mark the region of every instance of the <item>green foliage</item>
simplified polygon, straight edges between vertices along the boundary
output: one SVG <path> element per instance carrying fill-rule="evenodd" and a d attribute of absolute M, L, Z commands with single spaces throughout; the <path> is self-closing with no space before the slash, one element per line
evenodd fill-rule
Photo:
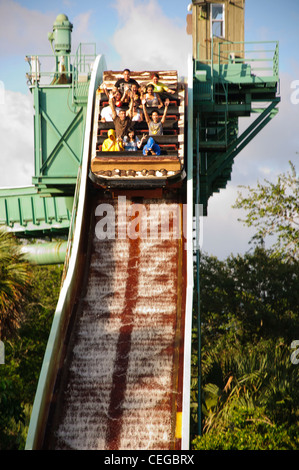
<path fill-rule="evenodd" d="M 285 174 L 280 174 L 275 184 L 265 179 L 265 184 L 258 183 L 257 188 L 245 187 L 248 191 L 248 196 L 245 197 L 239 192 L 235 205 L 232 207 L 245 209 L 248 213 L 243 221 L 245 225 L 256 228 L 256 232 L 252 241 L 258 243 L 262 243 L 267 236 L 276 237 L 272 247 L 278 252 L 289 258 L 299 258 L 299 186 L 294 164 L 290 162 L 290 171 Z"/>
<path fill-rule="evenodd" d="M 0 420 L 1 424 L 0 429 L 0 450 L 9 450 L 14 447 L 16 441 L 18 441 L 18 436 L 14 436 L 11 427 L 17 423 L 24 423 L 24 418 L 25 416 L 23 408 L 21 404 L 21 391 L 20 384 L 15 382 L 13 379 L 8 379 L 5 377 L 0 377 Z"/>
<path fill-rule="evenodd" d="M 277 425 L 273 424 L 265 419 L 262 409 L 249 410 L 248 408 L 239 408 L 232 411 L 229 424 L 223 429 L 219 431 L 215 430 L 195 438 L 192 443 L 193 449 L 200 450 L 297 450 L 299 447 L 298 431 L 297 426 Z"/>
<path fill-rule="evenodd" d="M 257 247 L 254 253 L 228 258 L 225 262 L 203 255 L 201 261 L 201 296 L 200 303 L 202 336 L 201 359 L 201 389 L 202 421 L 203 435 L 194 439 L 193 444 L 195 449 L 287 449 L 299 448 L 299 367 L 293 364 L 290 359 L 291 352 L 290 345 L 293 340 L 299 338 L 299 295 L 298 291 L 299 261 L 286 259 L 280 255 Z M 194 340 L 192 363 L 192 396 L 193 435 L 196 436 L 197 364 L 197 344 Z M 197 322 L 195 313 L 194 324 L 194 339 L 196 338 Z"/>
<path fill-rule="evenodd" d="M 0 366 L 0 450 L 24 449 L 31 410 L 35 394 L 41 366 L 60 289 L 60 283 L 62 271 L 62 266 L 31 266 L 31 272 L 30 297 L 23 296 L 23 319 L 18 331 L 18 335 L 9 341 L 5 341 L 5 364 Z"/>
<path fill-rule="evenodd" d="M 0 339 L 5 340 L 15 335 L 19 328 L 23 317 L 24 297 L 29 296 L 31 276 L 29 264 L 23 260 L 18 243 L 13 235 L 2 228 L 0 230 Z"/>
<path fill-rule="evenodd" d="M 255 251 L 241 256 L 229 257 L 225 262 L 202 254 L 200 267 L 201 287 L 200 303 L 201 321 L 201 402 L 203 434 L 193 440 L 193 449 L 268 449 L 299 449 L 299 367 L 290 361 L 292 340 L 299 338 L 299 204 L 299 188 L 294 165 L 290 161 L 290 173 L 279 175 L 276 184 L 265 180 L 264 184 L 258 183 L 257 188 L 247 187 L 248 194 L 245 198 L 240 192 L 234 207 L 248 211 L 244 223 L 256 229 L 253 241 L 256 245 Z M 197 344 L 194 340 L 192 368 L 192 415 L 196 424 L 197 376 Z M 266 237 L 274 239 L 271 249 L 267 251 L 262 248 Z M 194 339 L 197 334 L 197 306 L 195 306 L 194 325 Z"/>

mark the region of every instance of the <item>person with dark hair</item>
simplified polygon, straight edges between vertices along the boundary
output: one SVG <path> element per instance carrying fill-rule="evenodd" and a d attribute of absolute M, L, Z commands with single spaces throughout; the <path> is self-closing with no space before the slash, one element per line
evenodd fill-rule
<path fill-rule="evenodd" d="M 121 93 L 118 91 L 117 90 L 113 97 L 113 100 L 116 108 L 121 108 L 123 107 L 124 103 L 122 99 Z"/>
<path fill-rule="evenodd" d="M 150 136 L 155 135 L 163 135 L 163 125 L 165 122 L 166 117 L 169 104 L 169 99 L 165 99 L 165 107 L 163 115 L 161 119 L 158 110 L 153 110 L 151 114 L 151 120 L 150 118 L 147 111 L 145 106 L 146 100 L 144 99 L 142 100 L 144 116 L 148 126 Z"/>
<path fill-rule="evenodd" d="M 153 73 L 151 79 L 153 81 L 149 82 L 154 86 L 154 90 L 152 90 L 156 93 L 162 93 L 175 94 L 175 90 L 173 90 L 168 87 L 159 81 L 159 74 L 157 73 Z"/>
<path fill-rule="evenodd" d="M 115 104 L 113 98 L 113 93 L 110 93 L 109 98 L 109 104 L 111 108 L 112 112 L 112 116 L 115 128 L 116 134 L 116 138 L 124 139 L 122 138 L 127 134 L 128 130 L 132 125 L 133 109 L 133 102 L 131 99 L 130 106 L 128 111 L 127 113 L 126 109 L 120 108 L 118 114 L 117 113 L 115 108 Z"/>
<path fill-rule="evenodd" d="M 137 85 L 138 90 L 139 89 L 139 85 L 137 81 L 130 77 L 131 72 L 130 71 L 129 69 L 125 69 L 123 72 L 123 78 L 118 79 L 115 84 L 114 87 L 116 87 L 120 92 L 122 96 L 128 89 L 130 89 L 133 84 Z"/>
<path fill-rule="evenodd" d="M 137 85 L 133 83 L 130 88 L 125 91 L 122 97 L 122 101 L 125 103 L 129 103 L 132 98 L 133 101 L 133 105 L 139 106 L 141 106 L 141 99 L 139 91 Z"/>
<path fill-rule="evenodd" d="M 125 152 L 126 151 L 136 151 L 140 149 L 146 136 L 144 134 L 140 140 L 135 134 L 135 130 L 133 128 L 129 128 L 127 135 L 123 138 L 123 143 Z"/>
<path fill-rule="evenodd" d="M 163 105 L 163 103 L 160 97 L 159 93 L 154 92 L 154 85 L 152 84 L 148 84 L 146 88 L 146 93 L 144 94 L 144 98 L 146 101 L 146 106 L 151 107 L 156 107 L 161 108 Z"/>

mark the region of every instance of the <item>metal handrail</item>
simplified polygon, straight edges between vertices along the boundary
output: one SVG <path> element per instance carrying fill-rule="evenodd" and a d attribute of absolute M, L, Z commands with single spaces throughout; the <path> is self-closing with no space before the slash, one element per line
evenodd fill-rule
<path fill-rule="evenodd" d="M 272 67 L 254 67 L 254 71 L 272 71 L 273 77 L 278 79 L 279 75 L 279 41 L 224 41 L 218 42 L 218 60 L 216 65 L 214 56 L 215 50 L 214 37 L 211 38 L 211 59 L 203 59 L 199 60 L 199 50 L 200 42 L 197 46 L 198 54 L 198 61 L 211 67 L 212 79 L 215 65 L 221 70 L 220 65 L 233 63 L 252 64 L 261 62 L 268 63 L 268 62 L 272 63 Z M 250 54 L 264 54 L 263 58 L 255 57 L 250 57 Z M 262 46 L 262 48 L 252 48 L 248 49 L 247 46 L 254 46 Z M 224 46 L 229 46 L 225 51 Z M 232 57 L 234 53 L 236 54 L 235 58 Z M 268 45 L 274 47 L 267 48 Z M 241 48 L 238 46 L 244 46 Z"/>
<path fill-rule="evenodd" d="M 61 281 L 61 288 L 67 275 L 72 247 L 75 227 L 79 198 L 81 181 L 82 169 L 82 165 L 80 165 L 78 169 L 78 173 L 74 196 L 72 214 L 69 229 L 67 246 L 65 259 Z"/>
<path fill-rule="evenodd" d="M 73 103 L 75 103 L 78 95 L 79 83 L 79 75 L 83 73 L 86 74 L 86 71 L 89 75 L 91 72 L 91 65 L 94 61 L 96 57 L 96 45 L 93 43 L 80 43 L 78 47 L 75 55 L 74 64 L 74 71 L 72 83 L 72 93 Z M 82 54 L 82 48 L 87 46 L 93 46 L 93 53 L 89 54 Z M 86 58 L 92 58 L 92 60 L 86 60 Z"/>
<path fill-rule="evenodd" d="M 51 54 L 40 54 L 26 55 L 25 59 L 29 64 L 30 70 L 26 75 L 31 85 L 37 82 L 41 82 L 41 78 L 48 78 L 53 79 L 65 74 L 72 77 L 72 83 L 77 79 L 78 73 L 84 73 L 88 72 L 91 73 L 91 64 L 94 63 L 96 56 L 96 43 L 80 43 L 75 54 L 68 54 L 67 56 L 69 59 L 66 64 L 66 68 L 64 71 L 60 72 L 56 70 L 47 70 L 43 71 L 41 68 L 41 63 L 40 59 L 47 59 L 51 60 L 51 69 L 53 65 L 53 57 L 56 59 L 63 55 L 59 53 Z M 83 48 L 93 46 L 93 51 L 90 53 L 83 53 Z M 45 85 L 50 84 L 50 80 L 49 83 L 41 83 Z M 50 65 L 48 65 L 49 69 Z"/>
<path fill-rule="evenodd" d="M 218 43 L 218 59 L 219 75 L 221 71 L 221 65 L 226 64 L 233 63 L 249 64 L 253 65 L 258 62 L 265 63 L 271 62 L 273 67 L 262 66 L 264 67 L 253 67 L 254 72 L 266 72 L 271 71 L 271 75 L 275 78 L 279 76 L 279 45 L 278 41 L 262 41 L 264 42 L 252 41 L 249 42 L 241 41 L 236 42 L 224 41 Z M 263 46 L 262 49 L 251 48 L 247 49 L 248 45 L 252 46 L 253 45 Z M 257 57 L 250 57 L 250 54 L 265 55 L 261 58 Z M 273 48 L 267 48 L 267 45 L 273 45 Z M 234 46 L 241 46 L 241 48 L 237 47 L 234 51 Z M 238 57 L 233 57 L 235 53 Z M 230 46 L 226 48 L 226 50 L 224 46 Z"/>

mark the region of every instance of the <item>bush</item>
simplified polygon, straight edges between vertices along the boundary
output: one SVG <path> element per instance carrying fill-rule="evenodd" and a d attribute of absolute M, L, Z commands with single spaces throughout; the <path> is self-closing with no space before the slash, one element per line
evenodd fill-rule
<path fill-rule="evenodd" d="M 263 410 L 256 410 L 252 412 L 246 409 L 240 409 L 235 411 L 229 425 L 225 428 L 221 430 L 214 430 L 207 433 L 202 436 L 197 436 L 192 443 L 193 450 L 298 450 L 299 446 L 299 439 L 297 425 L 290 426 L 282 425 L 278 426 L 269 422 L 263 415 Z"/>

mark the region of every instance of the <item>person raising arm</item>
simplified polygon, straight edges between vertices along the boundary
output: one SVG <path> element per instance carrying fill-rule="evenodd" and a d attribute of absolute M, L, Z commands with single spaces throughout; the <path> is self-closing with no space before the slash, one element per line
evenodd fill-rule
<path fill-rule="evenodd" d="M 109 99 L 109 103 L 111 108 L 113 121 L 114 123 L 116 134 L 116 138 L 121 138 L 122 140 L 124 136 L 128 133 L 128 129 L 130 128 L 132 124 L 133 110 L 133 102 L 131 99 L 130 106 L 128 112 L 128 116 L 125 109 L 120 109 L 118 115 L 117 115 L 113 98 L 113 94 L 111 93 L 110 92 Z"/>
<path fill-rule="evenodd" d="M 158 111 L 154 110 L 151 114 L 151 120 L 146 109 L 146 101 L 144 98 L 142 101 L 144 116 L 148 126 L 149 130 L 149 135 L 163 135 L 163 126 L 165 122 L 169 104 L 169 99 L 165 99 L 165 106 L 163 115 L 161 119 L 160 118 Z"/>

